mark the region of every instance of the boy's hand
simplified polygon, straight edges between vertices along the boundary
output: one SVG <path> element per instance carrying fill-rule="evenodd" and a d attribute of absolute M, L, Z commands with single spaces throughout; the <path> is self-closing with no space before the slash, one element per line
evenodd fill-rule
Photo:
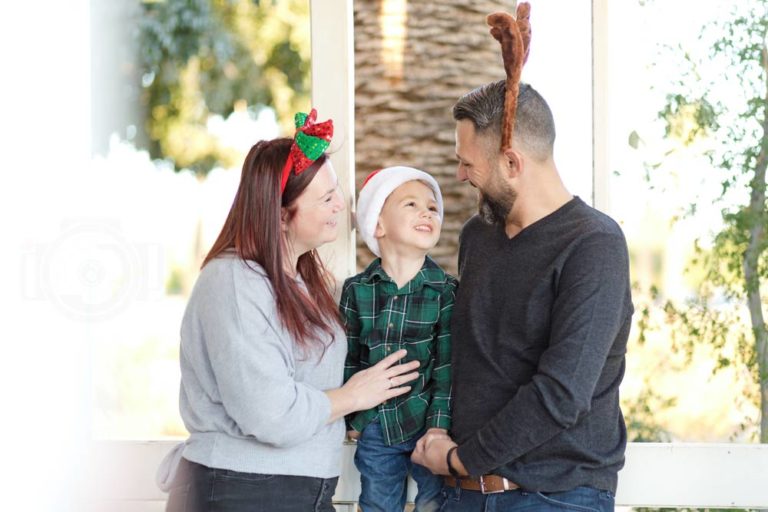
<path fill-rule="evenodd" d="M 350 430 L 348 431 L 347 432 L 347 437 L 351 440 L 358 440 L 360 437 L 360 432 L 358 432 L 354 430 Z"/>

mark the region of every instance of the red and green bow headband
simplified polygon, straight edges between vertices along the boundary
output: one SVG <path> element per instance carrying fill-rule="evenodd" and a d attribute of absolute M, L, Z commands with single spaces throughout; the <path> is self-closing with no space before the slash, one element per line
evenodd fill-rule
<path fill-rule="evenodd" d="M 296 133 L 286 162 L 283 169 L 282 174 L 280 193 L 284 192 L 291 168 L 297 176 L 305 170 L 326 151 L 330 144 L 333 134 L 333 123 L 331 119 L 321 123 L 316 123 L 317 111 L 313 108 L 309 114 L 300 112 L 295 114 Z"/>

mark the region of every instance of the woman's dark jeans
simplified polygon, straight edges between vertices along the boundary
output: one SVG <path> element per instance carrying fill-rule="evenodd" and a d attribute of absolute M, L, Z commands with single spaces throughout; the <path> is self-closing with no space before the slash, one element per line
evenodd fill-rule
<path fill-rule="evenodd" d="M 261 512 L 335 512 L 331 501 L 339 478 L 326 479 L 300 476 L 254 474 L 211 468 L 182 459 L 166 506 L 166 512 Z"/>

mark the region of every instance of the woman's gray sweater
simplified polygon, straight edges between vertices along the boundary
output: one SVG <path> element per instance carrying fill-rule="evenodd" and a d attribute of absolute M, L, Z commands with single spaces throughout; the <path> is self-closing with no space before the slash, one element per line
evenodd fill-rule
<path fill-rule="evenodd" d="M 344 423 L 341 419 L 329 424 L 331 404 L 323 390 L 341 387 L 346 346 L 343 330 L 338 326 L 333 337 L 324 336 L 323 341 L 328 346 L 321 358 L 321 348 L 303 354 L 279 320 L 272 288 L 263 268 L 251 261 L 245 262 L 237 257 L 223 257 L 212 260 L 204 267 L 191 294 L 182 323 L 180 361 L 181 367 L 180 412 L 190 436 L 183 449 L 183 458 L 211 467 L 253 473 L 295 475 L 328 478 L 340 475 Z"/>

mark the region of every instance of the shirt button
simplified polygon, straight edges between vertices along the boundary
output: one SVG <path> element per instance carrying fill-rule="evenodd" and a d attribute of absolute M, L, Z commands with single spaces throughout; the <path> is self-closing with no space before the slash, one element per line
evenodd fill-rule
<path fill-rule="evenodd" d="M 388 327 L 390 328 L 394 328 L 394 324 L 393 323 L 389 323 Z"/>
<path fill-rule="evenodd" d="M 392 299 L 395 301 L 397 301 L 399 297 L 397 296 L 396 296 Z"/>

